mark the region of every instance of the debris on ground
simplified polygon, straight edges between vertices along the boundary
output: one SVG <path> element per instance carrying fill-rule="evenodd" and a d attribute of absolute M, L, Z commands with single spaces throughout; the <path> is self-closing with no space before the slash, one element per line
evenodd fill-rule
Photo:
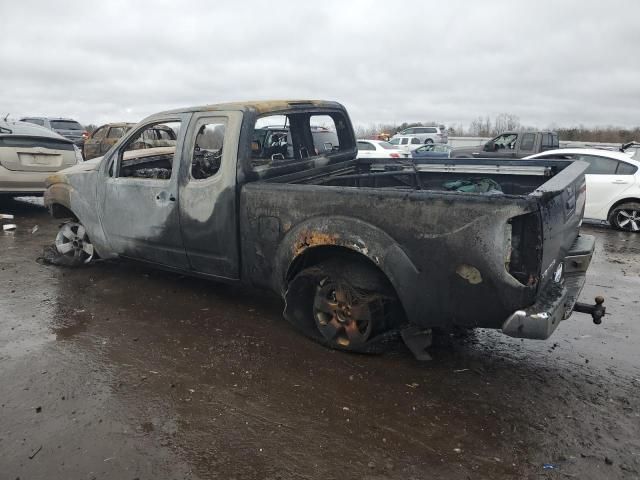
<path fill-rule="evenodd" d="M 42 445 L 40 446 L 27 457 L 31 460 L 32 460 L 42 449 L 43 448 Z"/>
<path fill-rule="evenodd" d="M 42 255 L 36 259 L 37 263 L 48 265 L 65 266 L 69 267 L 74 266 L 73 257 L 70 257 L 60 254 L 55 246 L 56 245 L 49 245 L 44 247 Z"/>
<path fill-rule="evenodd" d="M 14 219 L 14 215 L 12 214 L 0 214 L 0 219 L 3 220 L 12 220 Z"/>
<path fill-rule="evenodd" d="M 36 225 L 32 228 L 31 233 L 34 234 L 38 231 L 39 227 L 40 226 Z"/>
<path fill-rule="evenodd" d="M 4 224 L 3 226 L 3 230 L 6 231 L 11 231 L 16 229 L 17 227 L 17 225 L 15 224 Z"/>

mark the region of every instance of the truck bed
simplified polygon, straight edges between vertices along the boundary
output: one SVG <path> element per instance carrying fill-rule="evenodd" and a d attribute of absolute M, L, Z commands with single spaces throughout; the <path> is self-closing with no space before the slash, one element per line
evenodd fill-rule
<path fill-rule="evenodd" d="M 584 201 L 584 173 L 587 163 L 566 161 L 476 160 L 457 159 L 416 165 L 371 161 L 351 161 L 246 184 L 242 187 L 240 217 L 241 236 L 252 239 L 243 249 L 242 257 L 253 270 L 243 272 L 254 284 L 281 290 L 286 288 L 286 272 L 278 265 L 287 265 L 290 259 L 319 244 L 330 245 L 363 253 L 381 268 L 393 282 L 412 323 L 426 327 L 451 325 L 498 328 L 511 313 L 534 303 L 539 289 L 546 285 L 577 237 Z M 503 193 L 467 193 L 446 190 L 443 183 L 477 177 L 490 178 L 500 185 Z"/>
<path fill-rule="evenodd" d="M 490 179 L 496 182 L 505 195 L 528 195 L 532 193 L 571 164 L 571 161 L 479 160 L 457 159 L 426 161 L 414 164 L 410 160 L 390 163 L 388 159 L 368 159 L 328 172 L 319 172 L 299 179 L 282 177 L 275 180 L 299 184 L 352 187 L 389 188 L 440 191 L 451 191 L 444 186 L 450 182 L 480 179 Z"/>

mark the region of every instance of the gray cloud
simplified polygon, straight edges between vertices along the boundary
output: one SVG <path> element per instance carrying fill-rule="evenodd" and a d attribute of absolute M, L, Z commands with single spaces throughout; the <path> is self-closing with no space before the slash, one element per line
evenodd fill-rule
<path fill-rule="evenodd" d="M 3 2 L 0 6 L 0 83 L 0 109 L 15 116 L 38 114 L 72 116 L 83 122 L 134 121 L 162 109 L 243 99 L 290 98 L 338 99 L 348 107 L 355 123 L 435 120 L 447 123 L 469 123 L 475 116 L 508 112 L 518 115 L 524 124 L 542 126 L 584 124 L 638 126 L 637 106 L 640 102 L 640 68 L 635 60 L 640 34 L 637 24 L 640 3 L 623 1 L 514 2 L 510 1 L 384 2 L 365 1 L 281 2 L 196 2 L 154 2 Z"/>

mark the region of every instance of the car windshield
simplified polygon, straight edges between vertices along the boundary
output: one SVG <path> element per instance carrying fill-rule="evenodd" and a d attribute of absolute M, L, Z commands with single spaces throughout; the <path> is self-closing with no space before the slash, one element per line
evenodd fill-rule
<path fill-rule="evenodd" d="M 388 142 L 379 142 L 378 145 L 382 147 L 384 149 L 391 149 L 395 150 L 396 148 L 394 145 Z"/>
<path fill-rule="evenodd" d="M 69 120 L 51 120 L 50 122 L 52 129 L 73 130 L 83 130 L 83 127 L 78 122 Z"/>

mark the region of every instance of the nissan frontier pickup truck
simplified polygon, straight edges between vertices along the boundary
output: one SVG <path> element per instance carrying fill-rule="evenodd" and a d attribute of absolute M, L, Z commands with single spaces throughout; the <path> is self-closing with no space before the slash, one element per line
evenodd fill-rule
<path fill-rule="evenodd" d="M 85 264 L 97 257 L 134 259 L 162 268 L 215 280 L 269 289 L 285 299 L 284 318 L 309 338 L 336 349 L 369 353 L 383 349 L 387 342 L 400 336 L 418 358 L 425 358 L 434 333 L 479 327 L 497 329 L 516 338 L 546 339 L 575 309 L 591 314 L 598 323 L 604 311 L 603 303 L 576 305 L 594 249 L 594 237 L 580 234 L 585 198 L 585 163 L 579 161 L 486 159 L 482 160 L 442 159 L 444 163 L 412 164 L 410 159 L 357 159 L 356 140 L 349 116 L 341 104 L 324 101 L 271 101 L 221 104 L 174 110 L 152 115 L 134 127 L 104 155 L 48 177 L 45 203 L 55 218 L 66 218 L 54 242 L 57 253 L 70 264 Z M 145 131 L 160 127 L 176 131 L 176 145 L 158 147 L 144 143 Z"/>

